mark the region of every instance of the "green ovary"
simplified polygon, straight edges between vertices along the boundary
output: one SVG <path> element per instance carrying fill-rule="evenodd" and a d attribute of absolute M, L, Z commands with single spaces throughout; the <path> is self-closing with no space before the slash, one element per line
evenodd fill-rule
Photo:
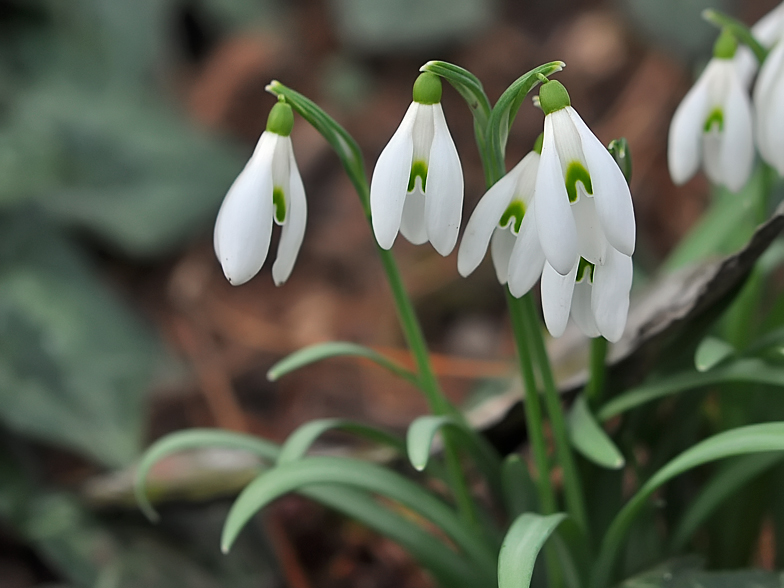
<path fill-rule="evenodd" d="M 714 126 L 718 125 L 718 130 L 719 132 L 723 131 L 723 125 L 724 121 L 723 112 L 720 108 L 716 108 L 711 111 L 705 122 L 703 130 L 707 133 L 711 131 L 714 127 Z"/>
<path fill-rule="evenodd" d="M 407 192 L 411 192 L 414 190 L 416 177 L 420 177 L 421 180 L 422 192 L 424 192 L 426 188 L 426 182 L 428 169 L 427 168 L 427 164 L 421 160 L 417 160 L 412 163 L 410 175 L 407 190 Z"/>
<path fill-rule="evenodd" d="M 282 225 L 286 219 L 286 204 L 284 192 L 280 187 L 275 187 L 273 190 L 273 205 L 275 210 L 274 214 L 276 222 Z"/>
<path fill-rule="evenodd" d="M 523 218 L 525 214 L 525 203 L 520 200 L 513 200 L 506 209 L 501 217 L 499 224 L 500 228 L 505 228 L 511 225 L 511 229 L 514 234 L 518 234 L 520 229 Z"/>
<path fill-rule="evenodd" d="M 577 187 L 577 181 L 581 182 L 587 194 L 593 195 L 592 184 L 590 174 L 580 162 L 574 161 L 568 165 L 565 179 L 566 189 L 570 203 L 576 202 L 578 198 Z"/>
<path fill-rule="evenodd" d="M 586 276 L 591 284 L 593 282 L 595 266 L 594 264 L 581 257 L 579 261 L 575 282 L 581 282 Z"/>

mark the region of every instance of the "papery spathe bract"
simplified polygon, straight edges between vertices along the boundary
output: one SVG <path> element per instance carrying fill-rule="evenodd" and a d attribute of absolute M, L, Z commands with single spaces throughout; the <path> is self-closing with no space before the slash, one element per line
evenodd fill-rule
<path fill-rule="evenodd" d="M 668 163 L 671 176 L 675 184 L 682 184 L 689 180 L 702 165 L 707 176 L 713 183 L 727 187 L 730 191 L 738 191 L 745 185 L 752 171 L 754 156 L 751 103 L 746 91 L 744 82 L 733 59 L 735 55 L 734 45 L 728 50 L 723 48 L 709 63 L 695 84 L 686 95 L 674 114 L 670 127 L 668 145 Z M 720 36 L 717 47 L 722 43 L 737 43 Z"/>
<path fill-rule="evenodd" d="M 440 102 L 441 84 L 439 77 L 426 72 L 420 75 L 414 88 L 414 99 L 397 130 L 379 157 L 371 178 L 370 197 L 372 225 L 378 244 L 385 249 L 391 248 L 399 231 L 415 245 L 429 241 L 441 255 L 448 255 L 455 246 L 462 214 L 463 188 L 462 168 L 455 146 L 448 129 Z"/>
<path fill-rule="evenodd" d="M 784 175 L 784 34 L 778 42 L 768 55 L 761 68 L 754 90 L 753 98 L 756 111 L 756 126 L 757 144 L 762 158 L 778 170 L 779 174 Z M 780 25 L 784 31 L 784 17 Z"/>
<path fill-rule="evenodd" d="M 464 277 L 473 272 L 484 257 L 489 244 L 491 248 L 491 255 L 498 279 L 501 284 L 507 283 L 511 255 L 517 240 L 531 238 L 526 233 L 531 230 L 535 232 L 535 223 L 530 222 L 534 189 L 540 156 L 539 147 L 530 152 L 508 173 L 489 189 L 478 203 L 467 224 L 458 252 L 458 271 Z M 539 247 L 540 263 L 529 257 L 527 263 L 540 266 L 532 272 L 540 274 L 544 259 Z M 534 242 L 538 247 L 538 236 Z"/>
<path fill-rule="evenodd" d="M 272 269 L 273 278 L 277 286 L 288 280 L 304 237 L 307 209 L 304 187 L 294 157 L 290 136 L 293 115 L 288 104 L 277 103 L 271 112 L 266 130 L 262 134 L 250 159 L 230 188 L 220 208 L 214 229 L 214 249 L 226 277 L 232 285 L 244 284 L 259 272 L 268 254 L 273 223 L 280 224 L 282 228 L 276 260 Z"/>

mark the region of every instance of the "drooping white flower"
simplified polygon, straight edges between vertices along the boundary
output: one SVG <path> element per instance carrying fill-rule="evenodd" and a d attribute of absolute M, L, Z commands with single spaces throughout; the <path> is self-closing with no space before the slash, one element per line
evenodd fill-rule
<path fill-rule="evenodd" d="M 779 40 L 770 52 L 764 62 L 755 85 L 753 97 L 756 114 L 756 138 L 761 157 L 768 163 L 777 169 L 780 175 L 784 175 L 784 12 L 779 23 L 780 31 Z"/>
<path fill-rule="evenodd" d="M 674 114 L 669 131 L 668 150 L 668 161 L 671 177 L 676 184 L 683 184 L 691 178 L 702 164 L 706 174 L 713 183 L 725 186 L 732 191 L 738 191 L 744 186 L 751 174 L 754 158 L 751 103 L 745 88 L 746 82 L 742 79 L 734 60 L 737 43 L 732 35 L 725 31 L 720 36 L 714 49 L 714 56 L 695 84 L 686 95 Z"/>
<path fill-rule="evenodd" d="M 441 84 L 439 76 L 426 72 L 419 76 L 414 86 L 413 100 L 400 125 L 379 157 L 372 175 L 370 194 L 372 225 L 378 244 L 385 249 L 391 248 L 399 231 L 413 244 L 422 244 L 429 241 L 441 255 L 448 255 L 455 246 L 462 214 L 463 188 L 463 176 L 460 161 L 445 120 L 440 102 Z"/>
<path fill-rule="evenodd" d="M 268 254 L 273 223 L 281 225 L 282 230 L 272 274 L 277 286 L 288 280 L 304 236 L 307 212 L 304 187 L 294 157 L 290 137 L 293 124 L 293 114 L 290 105 L 280 102 L 271 109 L 266 129 L 262 134 L 250 159 L 230 188 L 220 208 L 214 229 L 214 249 L 226 277 L 232 285 L 244 284 L 259 272 Z"/>
<path fill-rule="evenodd" d="M 751 32 L 755 39 L 765 48 L 772 48 L 784 34 L 784 1 L 758 21 L 751 28 Z M 749 87 L 758 67 L 758 61 L 753 52 L 746 45 L 740 45 L 737 50 L 734 60 L 744 87 Z"/>
<path fill-rule="evenodd" d="M 458 272 L 465 277 L 474 271 L 484 257 L 489 244 L 497 278 L 502 285 L 507 283 L 510 259 L 515 242 L 520 239 L 534 242 L 533 255 L 526 260 L 528 271 L 525 277 L 532 281 L 529 288 L 535 283 L 541 273 L 544 262 L 544 256 L 539 245 L 533 213 L 533 198 L 541 147 L 541 136 L 536 146 L 509 172 L 488 190 L 478 203 L 467 224 L 458 252 Z M 518 281 L 524 276 L 518 275 Z"/>
<path fill-rule="evenodd" d="M 532 210 L 537 240 L 517 238 L 509 262 L 509 287 L 513 295 L 520 296 L 532 286 L 530 259 L 536 258 L 539 246 L 546 261 L 542 270 L 542 300 L 546 324 L 553 337 L 562 335 L 570 314 L 588 336 L 601 335 L 611 341 L 619 340 L 626 322 L 631 281 L 631 256 L 634 250 L 636 235 L 633 206 L 627 182 L 612 156 L 585 124 L 571 105 L 568 94 L 560 83 L 549 80 L 540 89 L 540 103 L 545 114 L 543 144 L 535 186 Z"/>

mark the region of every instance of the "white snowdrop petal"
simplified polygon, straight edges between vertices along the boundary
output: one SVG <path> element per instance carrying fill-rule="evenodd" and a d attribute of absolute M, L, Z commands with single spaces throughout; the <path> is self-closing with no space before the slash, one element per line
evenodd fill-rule
<path fill-rule="evenodd" d="M 517 181 L 515 195 L 520 198 L 528 205 L 532 200 L 534 196 L 536 181 L 540 159 L 540 154 L 532 150 L 510 171 L 508 175 L 515 174 Z"/>
<path fill-rule="evenodd" d="M 780 175 L 784 175 L 784 66 L 780 71 L 781 77 L 777 83 L 771 88 L 769 100 L 764 123 L 767 128 L 767 153 L 760 150 L 763 156 L 767 162 L 777 169 Z"/>
<path fill-rule="evenodd" d="M 512 251 L 518 237 L 508 229 L 497 228 L 492 235 L 491 246 L 491 255 L 498 282 L 503 285 L 507 283 L 508 277 L 509 264 Z"/>
<path fill-rule="evenodd" d="M 746 45 L 740 45 L 737 49 L 733 62 L 737 76 L 744 88 L 749 88 L 756 72 L 758 67 L 758 62 L 753 52 Z"/>
<path fill-rule="evenodd" d="M 537 228 L 535 206 L 537 202 L 533 201 L 525 215 L 508 263 L 508 283 L 510 291 L 514 296 L 519 297 L 528 292 L 540 278 L 545 264 L 545 256 L 540 244 Z"/>
<path fill-rule="evenodd" d="M 710 64 L 686 95 L 676 110 L 670 125 L 668 140 L 668 163 L 670 174 L 674 183 L 679 185 L 685 183 L 694 175 L 699 167 L 701 159 L 701 146 L 703 129 L 708 109 L 708 99 L 709 81 L 707 77 L 710 68 Z"/>
<path fill-rule="evenodd" d="M 551 121 L 557 151 L 562 172 L 565 177 L 570 163 L 577 162 L 587 169 L 587 164 L 584 154 L 580 135 L 572 119 L 571 112 L 573 108 L 567 107 L 554 112 L 547 116 Z"/>
<path fill-rule="evenodd" d="M 633 269 L 632 258 L 610 248 L 605 265 L 595 267 L 591 304 L 596 324 L 600 332 L 608 341 L 617 342 L 623 334 L 627 319 L 629 304 L 629 295 L 632 283 Z"/>
<path fill-rule="evenodd" d="M 628 185 L 619 167 L 609 152 L 582 120 L 573 108 L 567 106 L 566 110 L 575 126 L 582 142 L 582 146 L 591 180 L 597 216 L 607 240 L 612 246 L 628 255 L 632 255 L 635 247 L 636 229 L 632 200 Z"/>
<path fill-rule="evenodd" d="M 385 249 L 390 249 L 398 233 L 411 169 L 413 148 L 412 132 L 418 104 L 412 102 L 400 125 L 380 155 L 373 172 L 371 181 L 370 192 L 371 219 L 374 233 L 380 246 Z"/>
<path fill-rule="evenodd" d="M 565 330 L 569 318 L 578 263 L 565 275 L 561 275 L 549 263 L 545 263 L 542 274 L 541 283 L 541 293 L 544 318 L 548 330 L 553 337 L 560 337 Z"/>
<path fill-rule="evenodd" d="M 421 189 L 421 178 L 416 178 L 414 190 L 406 195 L 400 226 L 400 233 L 410 242 L 416 245 L 425 244 L 428 240 L 425 222 L 425 195 Z"/>
<path fill-rule="evenodd" d="M 517 181 L 517 175 L 513 169 L 490 188 L 481 198 L 469 219 L 458 250 L 457 265 L 459 273 L 464 277 L 472 273 L 481 262 L 486 252 L 492 236 L 502 216 L 512 199 Z"/>
<path fill-rule="evenodd" d="M 290 140 L 287 136 L 285 142 L 289 163 L 289 174 L 286 217 L 285 222 L 282 227 L 276 259 L 272 268 L 272 274 L 275 284 L 279 286 L 287 280 L 291 273 L 304 237 L 307 218 L 307 205 L 304 186 L 295 159 Z"/>
<path fill-rule="evenodd" d="M 725 104 L 725 112 L 720 161 L 723 171 L 724 183 L 732 192 L 737 192 L 747 183 L 752 171 L 754 159 L 754 150 L 752 130 L 753 126 L 751 104 L 748 96 L 740 80 L 731 76 Z"/>
<path fill-rule="evenodd" d="M 784 34 L 784 1 L 775 8 L 769 12 L 754 24 L 751 29 L 752 33 L 757 40 L 766 47 L 772 47 Z"/>
<path fill-rule="evenodd" d="M 544 137 L 536 184 L 534 199 L 536 206 L 536 217 L 537 230 L 542 249 L 547 260 L 557 272 L 563 275 L 568 273 L 578 260 L 576 228 L 565 185 L 564 178 L 556 149 L 551 115 L 546 115 L 544 126 Z"/>
<path fill-rule="evenodd" d="M 575 283 L 571 307 L 571 316 L 582 332 L 589 337 L 598 337 L 600 333 L 596 324 L 591 306 L 592 287 L 587 278 L 579 282 Z"/>
<path fill-rule="evenodd" d="M 571 206 L 574 215 L 577 231 L 579 254 L 592 263 L 603 263 L 608 245 L 596 212 L 596 198 L 581 198 Z"/>
<path fill-rule="evenodd" d="M 430 155 L 425 193 L 425 219 L 428 237 L 433 246 L 441 255 L 446 256 L 452 251 L 456 243 L 462 215 L 464 184 L 462 169 L 457 151 L 446 124 L 440 103 L 432 105 L 435 130 Z"/>
<path fill-rule="evenodd" d="M 712 184 L 724 185 L 724 171 L 722 167 L 721 156 L 723 136 L 715 127 L 709 131 L 702 134 L 702 138 L 703 166 L 705 174 Z"/>
<path fill-rule="evenodd" d="M 216 252 L 226 277 L 231 284 L 239 285 L 248 281 L 259 271 L 265 260 L 268 252 L 273 222 L 273 206 L 272 197 L 273 187 L 271 166 L 273 155 L 279 136 L 265 131 L 260 139 L 253 156 L 231 186 L 222 204 L 216 221 L 214 243 Z"/>
<path fill-rule="evenodd" d="M 774 47 L 762 67 L 754 89 L 753 97 L 756 114 L 756 133 L 758 148 L 763 159 L 778 169 L 780 173 L 784 173 L 784 154 L 781 147 L 781 141 L 784 134 L 784 128 L 776 125 L 776 113 L 782 113 L 782 106 L 781 97 L 784 92 L 784 41 Z"/>

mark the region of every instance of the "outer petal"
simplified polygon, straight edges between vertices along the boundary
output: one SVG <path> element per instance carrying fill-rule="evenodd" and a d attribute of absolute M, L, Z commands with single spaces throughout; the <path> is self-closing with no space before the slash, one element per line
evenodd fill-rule
<path fill-rule="evenodd" d="M 428 240 L 425 222 L 425 195 L 421 189 L 421 179 L 416 177 L 414 190 L 406 195 L 400 226 L 400 231 L 407 240 L 416 245 L 425 244 Z"/>
<path fill-rule="evenodd" d="M 596 198 L 581 197 L 572 207 L 577 229 L 579 254 L 592 263 L 603 263 L 609 246 L 596 211 Z"/>
<path fill-rule="evenodd" d="M 766 47 L 771 47 L 780 39 L 784 36 L 784 1 L 775 8 L 769 12 L 753 25 L 751 30 L 755 38 L 761 42 Z"/>
<path fill-rule="evenodd" d="M 508 279 L 509 264 L 512 251 L 518 238 L 508 229 L 497 228 L 493 234 L 491 245 L 491 255 L 497 278 L 500 284 L 506 284 Z"/>
<path fill-rule="evenodd" d="M 725 104 L 725 116 L 721 149 L 719 157 L 723 171 L 724 184 L 733 192 L 739 191 L 747 182 L 751 174 L 754 160 L 754 148 L 752 130 L 753 126 L 751 104 L 748 96 L 740 79 L 732 75 L 730 79 L 728 93 Z"/>
<path fill-rule="evenodd" d="M 398 233 L 411 169 L 413 148 L 412 132 L 418 104 L 413 102 L 409 107 L 400 125 L 380 155 L 373 172 L 370 189 L 370 200 L 372 224 L 377 241 L 382 248 L 390 249 Z"/>
<path fill-rule="evenodd" d="M 573 108 L 567 107 L 568 112 L 581 138 L 583 151 L 592 183 L 596 213 L 607 240 L 613 247 L 630 256 L 635 250 L 636 228 L 631 195 L 625 177 L 607 149 L 587 126 Z"/>
<path fill-rule="evenodd" d="M 535 200 L 525 215 L 508 264 L 508 283 L 510 291 L 514 296 L 519 297 L 528 292 L 535 284 L 542 274 L 545 263 L 545 256 L 542 250 L 538 235 L 535 208 Z"/>
<path fill-rule="evenodd" d="M 629 306 L 629 294 L 632 282 L 633 266 L 631 258 L 610 248 L 605 265 L 595 267 L 593 289 L 591 304 L 596 324 L 600 332 L 608 341 L 615 342 L 621 338 L 626 324 Z"/>
<path fill-rule="evenodd" d="M 563 275 L 568 274 L 578 259 L 576 226 L 571 210 L 559 159 L 556 149 L 552 121 L 550 116 L 545 116 L 544 137 L 534 196 L 536 204 L 536 224 L 542 249 L 547 260 L 557 272 Z"/>
<path fill-rule="evenodd" d="M 670 173 L 674 183 L 682 184 L 689 180 L 698 170 L 701 159 L 701 144 L 703 128 L 708 109 L 709 89 L 709 78 L 712 61 L 692 88 L 688 92 L 676 110 L 669 129 L 668 148 L 668 161 Z"/>
<path fill-rule="evenodd" d="M 589 337 L 598 337 L 600 333 L 595 321 L 591 307 L 592 287 L 588 279 L 575 283 L 571 309 L 571 315 L 575 322 L 583 333 Z"/>
<path fill-rule="evenodd" d="M 307 205 L 304 186 L 296 163 L 290 140 L 287 136 L 285 143 L 289 159 L 289 191 L 287 204 L 288 208 L 286 219 L 281 231 L 281 237 L 279 242 L 277 256 L 272 268 L 272 276 L 276 285 L 280 285 L 288 279 L 295 263 L 304 236 L 307 217 Z"/>
<path fill-rule="evenodd" d="M 566 327 L 569 318 L 578 263 L 565 275 L 561 275 L 547 262 L 543 270 L 541 284 L 542 303 L 545 323 L 551 335 L 557 337 L 562 335 Z"/>
<path fill-rule="evenodd" d="M 449 255 L 456 243 L 462 214 L 464 184 L 462 169 L 456 148 L 449 132 L 440 103 L 432 105 L 434 117 L 435 130 L 428 168 L 425 205 L 425 217 L 428 236 L 435 249 L 443 256 Z"/>
<path fill-rule="evenodd" d="M 216 221 L 214 237 L 215 250 L 226 277 L 231 284 L 239 285 L 248 281 L 259 271 L 265 260 L 268 252 L 273 222 L 272 177 L 271 165 L 273 155 L 279 136 L 272 133 L 264 132 L 251 159 L 231 186 L 222 204 Z"/>
<path fill-rule="evenodd" d="M 784 42 L 777 45 L 771 52 L 762 67 L 754 89 L 754 102 L 757 118 L 757 141 L 760 153 L 764 160 L 777 168 L 780 174 L 784 174 L 784 151 L 782 143 L 784 139 L 784 132 L 781 125 L 784 112 L 781 101 L 784 91 Z"/>
<path fill-rule="evenodd" d="M 516 167 L 497 182 L 481 198 L 468 221 L 458 252 L 457 263 L 459 273 L 464 277 L 472 273 L 481 262 L 485 254 L 491 238 L 503 214 L 513 198 L 518 176 L 515 172 Z"/>

